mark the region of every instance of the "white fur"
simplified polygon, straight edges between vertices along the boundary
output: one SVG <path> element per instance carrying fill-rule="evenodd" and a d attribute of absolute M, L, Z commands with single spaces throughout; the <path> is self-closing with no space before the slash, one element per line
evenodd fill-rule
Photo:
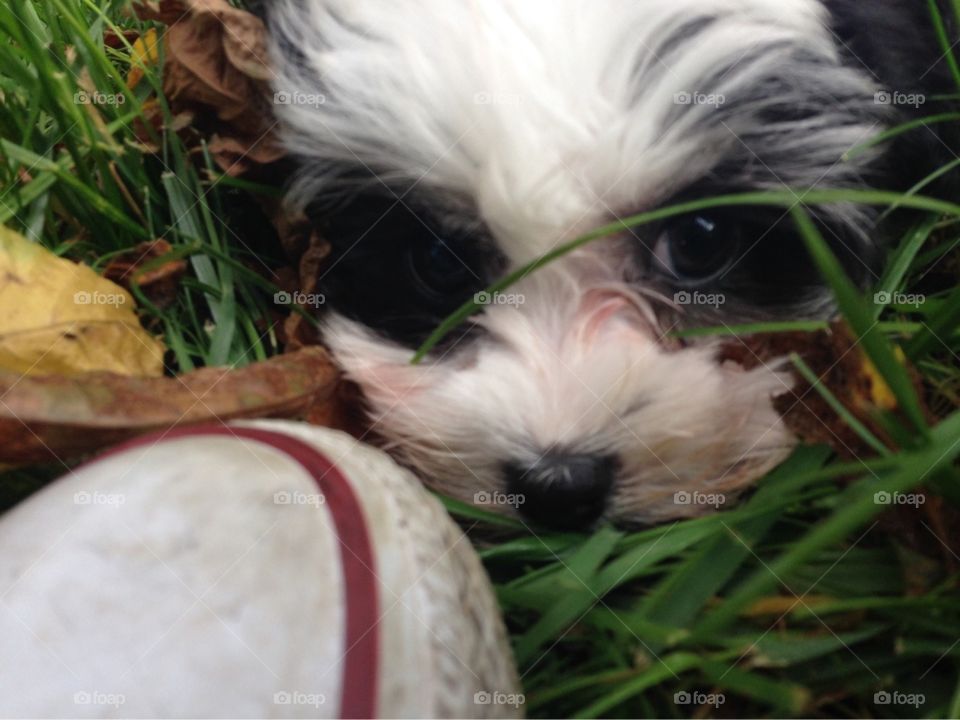
<path fill-rule="evenodd" d="M 741 158 L 726 181 L 743 189 L 858 185 L 867 153 L 856 162 L 841 162 L 841 155 L 876 131 L 886 111 L 868 107 L 877 88 L 868 74 L 843 66 L 822 5 L 813 0 L 275 0 L 271 10 L 279 90 L 323 94 L 324 103 L 278 105 L 287 143 L 306 169 L 293 193 L 295 202 L 344 191 L 342 168 L 365 166 L 386 186 L 427 192 L 453 215 L 471 213 L 485 223 L 513 268 L 604 222 L 665 202 L 679 190 L 715 172 L 731 157 Z M 676 490 L 736 491 L 781 460 L 793 443 L 769 400 L 786 389 L 787 378 L 773 369 L 744 370 L 718 364 L 713 342 L 682 348 L 662 337 L 674 319 L 646 290 L 631 283 L 613 241 L 549 266 L 510 291 L 525 295 L 522 307 L 492 306 L 476 319 L 489 335 L 419 367 L 409 366 L 410 352 L 335 314 L 329 316 L 326 339 L 344 368 L 365 389 L 379 433 L 428 483 L 468 501 L 480 490 L 502 489 L 501 463 L 515 459 L 534 460 L 553 445 L 616 453 L 622 463 L 608 517 L 649 522 L 708 509 L 674 504 Z M 723 106 L 677 104 L 677 93 L 723 94 Z M 818 106 L 813 116 L 769 121 L 767 111 Z M 854 224 L 864 219 L 850 206 L 827 211 Z M 757 91 L 776 81 L 776 92 Z"/>
<path fill-rule="evenodd" d="M 842 67 L 822 6 L 812 0 L 305 0 L 278 0 L 273 16 L 277 33 L 305 54 L 306 67 L 281 62 L 276 86 L 324 96 L 325 103 L 278 105 L 290 148 L 313 165 L 298 193 L 303 199 L 330 189 L 327 163 L 365 164 L 385 181 L 417 181 L 476 207 L 512 260 L 523 262 L 608 219 L 653 206 L 687 183 L 705 175 L 728 151 L 763 154 L 755 115 L 770 104 L 771 98 L 749 98 L 759 82 L 781 76 L 822 86 L 825 97 L 836 96 L 838 107 L 777 137 L 769 152 L 789 155 L 788 162 L 760 172 L 767 188 L 807 187 L 828 177 L 837 185 L 856 173 L 858 167 L 837 162 L 843 153 L 868 137 L 875 124 L 845 123 L 841 97 L 851 92 L 872 100 L 876 88 L 870 77 Z M 677 106 L 677 93 L 723 94 L 738 110 L 728 118 L 710 105 Z M 681 52 L 662 44 L 684 26 L 703 16 L 718 19 Z M 824 71 L 795 61 L 798 51 L 832 64 L 829 77 L 809 78 Z M 803 101 L 800 89 L 779 99 L 784 105 Z M 732 69 L 717 83 L 709 77 L 728 66 Z"/>
<path fill-rule="evenodd" d="M 769 399 L 788 390 L 789 376 L 764 368 L 747 372 L 734 365 L 718 366 L 712 344 L 677 351 L 653 323 L 650 303 L 615 278 L 584 275 L 583 268 L 596 266 L 582 257 L 542 269 L 512 290 L 523 304 L 491 306 L 478 320 L 489 336 L 437 361 L 411 366 L 409 350 L 387 345 L 361 325 L 337 316 L 329 322 L 325 336 L 338 359 L 365 391 L 377 432 L 386 440 L 387 446 L 437 490 L 473 502 L 479 492 L 503 492 L 502 465 L 507 460 L 532 463 L 549 448 L 560 447 L 573 453 L 615 454 L 622 466 L 607 517 L 618 521 L 649 522 L 710 510 L 701 504 L 677 504 L 677 491 L 721 493 L 729 500 L 759 474 L 784 459 L 794 444 Z"/>

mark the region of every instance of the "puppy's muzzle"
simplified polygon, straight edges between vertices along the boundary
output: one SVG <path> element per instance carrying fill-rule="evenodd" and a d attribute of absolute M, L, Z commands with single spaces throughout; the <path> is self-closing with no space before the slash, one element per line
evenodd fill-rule
<path fill-rule="evenodd" d="M 603 514 L 613 487 L 617 462 L 610 455 L 578 454 L 550 451 L 532 464 L 506 463 L 504 471 L 508 492 L 523 500 L 518 505 L 521 514 L 540 525 L 561 529 L 576 529 L 590 526 Z"/>

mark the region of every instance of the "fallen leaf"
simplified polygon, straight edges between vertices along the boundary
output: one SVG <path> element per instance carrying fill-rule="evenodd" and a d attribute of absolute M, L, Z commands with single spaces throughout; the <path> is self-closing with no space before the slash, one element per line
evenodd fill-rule
<path fill-rule="evenodd" d="M 125 30 L 118 33 L 112 30 L 106 30 L 103 35 L 103 41 L 105 46 L 115 50 L 121 50 L 128 44 L 134 43 L 140 36 L 139 30 Z"/>
<path fill-rule="evenodd" d="M 306 418 L 327 404 L 338 386 L 339 373 L 324 349 L 318 347 L 287 354 L 240 368 L 206 368 L 174 378 L 135 378 L 109 373 L 91 373 L 75 377 L 51 376 L 23 378 L 15 373 L 0 371 L 0 458 L 0 462 L 10 465 L 77 458 L 138 434 L 184 425 L 244 418 Z"/>
<path fill-rule="evenodd" d="M 159 41 L 156 29 L 151 28 L 143 35 L 137 38 L 133 43 L 131 57 L 131 68 L 128 74 L 126 82 L 127 87 L 132 90 L 137 87 L 145 74 L 144 67 L 158 63 L 160 59 Z"/>
<path fill-rule="evenodd" d="M 323 402 L 315 403 L 302 419 L 310 424 L 339 429 L 367 442 L 372 443 L 379 438 L 364 408 L 362 392 L 357 385 L 341 378 L 333 392 Z"/>
<path fill-rule="evenodd" d="M 862 359 L 862 371 L 869 384 L 868 396 L 857 398 L 860 400 L 859 407 L 862 412 L 868 412 L 874 408 L 891 411 L 896 409 L 897 405 L 896 398 L 886 381 L 879 372 L 873 362 L 865 356 Z M 907 358 L 898 346 L 895 353 L 900 363 L 905 364 Z"/>
<path fill-rule="evenodd" d="M 223 136 L 216 134 L 210 139 L 208 150 L 221 169 L 230 176 L 241 176 L 247 174 L 258 166 L 266 165 L 277 161 L 286 156 L 286 151 L 276 142 L 272 140 L 268 142 L 258 142 L 258 138 L 245 136 Z"/>
<path fill-rule="evenodd" d="M 189 147 L 200 149 L 200 139 L 208 139 L 210 155 L 227 175 L 239 176 L 283 158 L 286 152 L 274 131 L 275 122 L 271 105 L 273 95 L 269 80 L 272 74 L 268 64 L 267 31 L 262 21 L 251 13 L 231 6 L 226 0 L 162 0 L 158 3 L 141 3 L 135 6 L 141 18 L 157 20 L 170 26 L 164 33 L 163 89 L 172 113 L 182 117 L 190 115 L 197 137 L 187 137 Z M 151 125 L 158 126 L 156 117 L 148 118 Z M 151 112 L 159 114 L 159 106 Z"/>
<path fill-rule="evenodd" d="M 837 400 L 859 420 L 882 442 L 890 447 L 895 446 L 875 417 L 879 411 L 893 412 L 897 410 L 896 399 L 845 323 L 835 322 L 829 330 L 813 332 L 778 333 L 748 337 L 727 344 L 720 359 L 734 361 L 747 369 L 785 357 L 794 352 L 800 356 Z M 829 444 L 842 458 L 871 457 L 876 454 L 805 379 L 795 371 L 795 386 L 775 399 L 774 403 L 789 428 L 804 442 Z M 908 368 L 906 359 L 900 352 L 899 357 Z M 919 379 L 910 371 L 914 378 L 919 391 Z"/>
<path fill-rule="evenodd" d="M 299 284 L 299 290 L 302 295 L 320 295 L 317 291 L 317 281 L 320 275 L 320 270 L 330 254 L 330 245 L 314 230 L 309 233 L 306 247 L 299 259 L 298 266 Z M 288 317 L 283 327 L 289 350 L 320 343 L 320 337 L 315 325 L 308 321 L 300 312 L 292 312 Z"/>
<path fill-rule="evenodd" d="M 175 25 L 188 11 L 183 0 L 139 0 L 132 5 L 139 19 L 157 21 L 167 25 Z"/>
<path fill-rule="evenodd" d="M 185 260 L 177 258 L 166 259 L 174 250 L 166 240 L 159 239 L 140 244 L 114 257 L 105 268 L 103 276 L 130 291 L 135 285 L 152 304 L 161 309 L 170 306 L 176 299 L 180 285 L 180 281 L 187 270 L 187 264 Z"/>
<path fill-rule="evenodd" d="M 263 21 L 252 13 L 233 7 L 225 0 L 186 0 L 195 17 L 210 15 L 216 18 L 223 28 L 222 40 L 224 53 L 233 66 L 249 77 L 262 81 L 269 81 L 273 75 L 268 65 L 267 32 Z"/>
<path fill-rule="evenodd" d="M 73 375 L 90 371 L 106 371 L 124 375 L 157 376 L 163 373 L 164 345 L 142 328 L 135 312 L 133 298 L 122 288 L 97 274 L 90 268 L 58 257 L 40 245 L 29 241 L 10 229 L 0 227 L 0 368 L 23 375 L 59 374 Z"/>

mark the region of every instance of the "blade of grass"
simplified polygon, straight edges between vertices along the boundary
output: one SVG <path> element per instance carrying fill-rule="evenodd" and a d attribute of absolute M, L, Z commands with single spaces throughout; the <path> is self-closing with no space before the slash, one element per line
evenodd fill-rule
<path fill-rule="evenodd" d="M 960 87 L 960 67 L 953 52 L 954 43 L 951 39 L 945 22 L 936 0 L 927 0 L 929 10 L 934 30 L 943 55 L 947 62 L 952 76 L 959 89 Z"/>
<path fill-rule="evenodd" d="M 703 664 L 704 660 L 701 656 L 690 653 L 675 653 L 665 657 L 659 662 L 620 687 L 604 696 L 600 699 L 575 713 L 573 718 L 597 718 L 605 716 L 611 710 L 627 700 L 662 682 L 671 680 L 686 672 Z"/>
<path fill-rule="evenodd" d="M 20 147 L 4 139 L 0 139 L 0 148 L 5 156 L 15 159 L 30 167 L 35 167 L 54 174 L 64 183 L 77 193 L 90 206 L 117 225 L 138 238 L 145 239 L 147 234 L 143 227 L 129 218 L 124 211 L 118 209 L 105 199 L 103 195 L 63 168 L 60 163 L 45 158 L 25 148 Z"/>
<path fill-rule="evenodd" d="M 897 400 L 899 407 L 921 435 L 926 437 L 927 431 L 926 419 L 907 370 L 897 358 L 887 339 L 878 331 L 877 324 L 860 293 L 846 275 L 840 263 L 828 246 L 807 212 L 796 206 L 790 211 L 811 256 L 833 291 L 841 311 L 855 333 L 862 347 L 884 379 Z"/>
<path fill-rule="evenodd" d="M 707 636 L 727 627 L 750 602 L 778 585 L 783 577 L 799 564 L 813 556 L 823 548 L 841 541 L 885 508 L 875 501 L 875 492 L 895 493 L 906 492 L 916 487 L 929 475 L 954 462 L 960 454 L 960 413 L 955 413 L 932 430 L 932 443 L 920 451 L 902 452 L 898 457 L 898 466 L 878 479 L 872 477 L 859 480 L 839 496 L 836 510 L 809 533 L 795 542 L 773 562 L 758 569 L 717 609 L 700 621 L 694 631 L 697 636 Z"/>
<path fill-rule="evenodd" d="M 769 633 L 757 638 L 753 635 L 729 639 L 734 648 L 746 646 L 751 665 L 755 667 L 770 667 L 783 668 L 817 659 L 875 637 L 889 628 L 886 624 L 845 633 L 835 633 L 826 632 L 819 636 L 812 636 L 796 633 Z M 817 612 L 821 611 L 819 606 Z"/>
<path fill-rule="evenodd" d="M 486 288 L 488 294 L 499 293 L 540 268 L 595 240 L 636 227 L 707 209 L 743 206 L 759 206 L 793 208 L 801 196 L 794 191 L 775 192 L 771 191 L 720 196 L 683 203 L 635 215 L 601 227 L 564 244 L 513 272 Z M 960 205 L 920 195 L 906 198 L 897 193 L 878 191 L 836 190 L 821 191 L 800 191 L 805 202 L 810 205 L 852 203 L 881 206 L 888 206 L 900 201 L 904 207 L 960 217 Z M 417 365 L 452 330 L 461 324 L 482 307 L 472 298 L 447 317 L 417 350 L 410 362 Z"/>
<path fill-rule="evenodd" d="M 926 127 L 931 125 L 957 122 L 960 118 L 960 113 L 952 112 L 945 112 L 909 121 L 879 133 L 870 139 L 856 146 L 843 155 L 843 161 L 848 162 L 859 157 L 872 148 L 913 130 Z"/>
<path fill-rule="evenodd" d="M 587 608 L 597 601 L 597 596 L 590 588 L 591 583 L 601 565 L 610 555 L 622 534 L 610 528 L 602 528 L 599 532 L 591 536 L 563 567 L 553 586 L 558 597 L 537 622 L 515 641 L 514 651 L 517 662 L 522 666 L 530 661 L 542 646 L 557 636 L 583 613 L 584 604 Z"/>
<path fill-rule="evenodd" d="M 780 714 L 797 715 L 804 712 L 811 700 L 811 692 L 798 684 L 769 679 L 757 673 L 746 671 L 728 664 L 707 661 L 701 668 L 704 676 L 719 688 L 755 699 L 771 707 L 771 709 Z"/>
<path fill-rule="evenodd" d="M 928 323 L 924 323 L 924 329 L 915 335 L 905 347 L 905 354 L 913 360 L 917 360 L 933 350 L 939 350 L 948 347 L 943 338 L 949 337 L 960 325 L 960 286 L 952 291 L 939 312 Z"/>
<path fill-rule="evenodd" d="M 937 216 L 931 216 L 919 224 L 912 232 L 908 233 L 889 261 L 882 277 L 875 289 L 877 294 L 886 294 L 891 296 L 900 290 L 918 254 L 934 230 L 938 220 Z M 873 318 L 878 320 L 886 305 L 877 302 L 877 306 Z"/>
<path fill-rule="evenodd" d="M 680 338 L 690 338 L 710 336 L 742 336 L 764 334 L 802 332 L 815 332 L 829 329 L 829 323 L 824 321 L 791 321 L 785 322 L 756 323 L 740 325 L 714 327 L 692 328 L 671 332 L 669 336 Z"/>
<path fill-rule="evenodd" d="M 780 516 L 780 509 L 775 505 L 771 507 L 769 499 L 788 495 L 781 486 L 785 479 L 790 479 L 801 473 L 809 473 L 822 467 L 831 453 L 826 447 L 802 447 L 765 479 L 756 492 L 743 507 L 747 511 L 758 510 L 758 514 L 744 521 L 724 523 L 723 531 L 697 549 L 693 556 L 658 583 L 642 601 L 638 613 L 647 622 L 678 628 L 687 626 L 707 602 L 718 593 L 743 563 L 751 557 L 749 549 L 760 541 Z"/>
<path fill-rule="evenodd" d="M 960 166 L 960 157 L 949 162 L 917 183 L 904 193 L 905 198 L 915 195 L 955 169 Z M 878 217 L 877 223 L 884 221 L 887 218 L 899 208 L 901 204 L 895 203 Z"/>

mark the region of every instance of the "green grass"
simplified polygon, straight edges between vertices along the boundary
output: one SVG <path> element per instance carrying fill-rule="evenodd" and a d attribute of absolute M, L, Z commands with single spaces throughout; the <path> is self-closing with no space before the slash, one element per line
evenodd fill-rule
<path fill-rule="evenodd" d="M 960 362 L 960 289 L 955 281 L 928 290 L 930 268 L 949 268 L 957 277 L 960 206 L 926 197 L 923 182 L 908 193 L 800 191 L 806 206 L 853 201 L 883 207 L 912 207 L 922 216 L 892 252 L 879 285 L 864 294 L 853 286 L 792 192 L 714 198 L 651 212 L 596 230 L 497 283 L 497 291 L 563 254 L 608 233 L 702 208 L 748 203 L 792 208 L 794 220 L 860 343 L 896 395 L 901 412 L 881 421 L 900 449 L 888 450 L 862 425 L 853 428 L 878 454 L 860 461 L 844 461 L 822 447 L 802 447 L 739 505 L 720 514 L 632 532 L 603 528 L 590 536 L 531 532 L 521 524 L 448 500 L 449 510 L 467 526 L 481 521 L 502 530 L 498 540 L 478 545 L 506 616 L 532 716 L 690 717 L 698 708 L 673 702 L 677 692 L 722 693 L 725 702 L 714 714 L 737 716 L 956 717 L 960 714 L 960 561 L 941 547 L 929 518 L 917 523 L 927 554 L 913 550 L 906 532 L 882 521 L 875 493 L 925 491 L 953 508 L 960 503 Z M 270 356 L 280 349 L 270 297 L 280 253 L 273 238 L 246 231 L 250 189 L 220 175 L 208 157 L 191 157 L 173 133 L 153 137 L 160 153 L 144 155 L 135 145 L 133 122 L 160 79 L 152 66 L 134 93 L 125 88 L 130 48 L 106 49 L 102 35 L 114 25 L 144 27 L 126 12 L 124 0 L 38 0 L 0 5 L 0 220 L 60 254 L 101 268 L 113 254 L 146 239 L 164 236 L 191 265 L 176 303 L 164 311 L 147 305 L 143 323 L 166 339 L 171 372 L 214 364 L 240 365 Z M 0 507 L 7 506 L 52 476 L 48 468 L 26 468 L 0 476 Z M 124 93 L 123 105 L 98 105 L 99 121 L 73 100 L 85 83 L 103 93 Z M 906 292 L 922 281 L 928 298 L 919 308 L 873 304 L 873 292 Z M 815 330 L 818 323 L 687 330 L 686 335 Z M 875 704 L 874 693 L 885 690 L 925 696 L 919 708 Z M 900 347 L 923 377 L 923 399 L 897 356 Z M 477 309 L 470 302 L 438 329 L 431 344 Z M 925 131 L 917 124 L 886 133 L 877 142 L 901 132 Z M 958 122 L 952 114 L 929 122 Z M 828 403 L 840 402 L 820 386 Z"/>
<path fill-rule="evenodd" d="M 116 50 L 103 47 L 103 33 L 122 26 L 138 26 L 121 1 L 39 0 L 0 7 L 0 81 L 3 100 L 0 115 L 0 220 L 57 252 L 99 267 L 115 252 L 147 239 L 165 237 L 192 266 L 179 302 L 165 313 L 149 305 L 145 324 L 163 334 L 171 351 L 170 365 L 182 371 L 205 365 L 239 365 L 265 358 L 280 350 L 266 291 L 271 289 L 270 246 L 237 230 L 243 223 L 225 223 L 221 219 L 249 200 L 234 181 L 221 175 L 207 156 L 199 163 L 189 158 L 182 142 L 173 133 L 151 134 L 161 152 L 150 156 L 139 151 L 132 127 L 149 96 L 157 94 L 161 84 L 155 67 L 146 67 L 145 79 L 131 92 L 124 82 L 131 65 L 129 47 Z M 74 98 L 91 88 L 124 101 L 97 103 L 98 121 Z M 274 244 L 274 260 L 281 254 Z"/>

